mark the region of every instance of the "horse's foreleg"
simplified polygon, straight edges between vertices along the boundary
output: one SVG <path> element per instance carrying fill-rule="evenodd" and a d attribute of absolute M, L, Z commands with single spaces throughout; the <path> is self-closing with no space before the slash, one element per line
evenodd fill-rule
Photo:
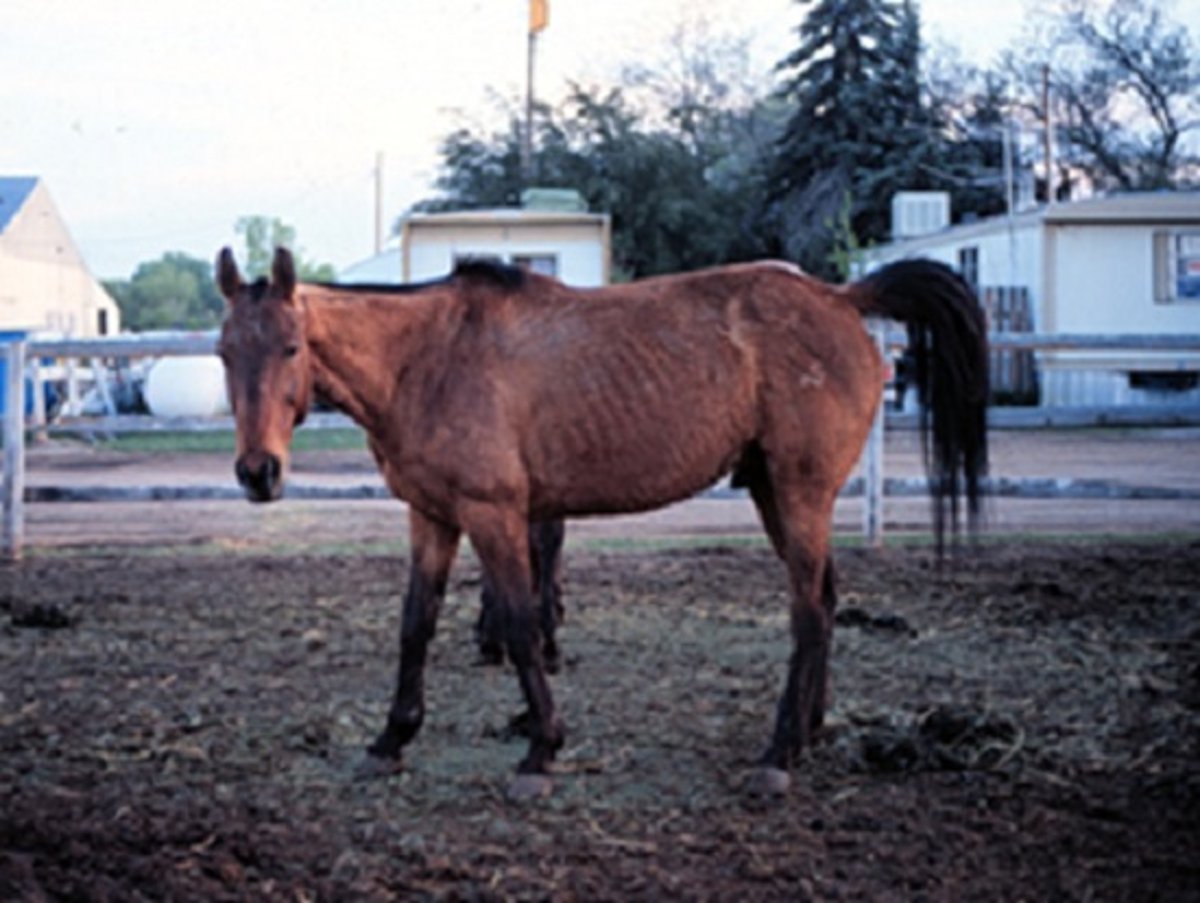
<path fill-rule="evenodd" d="M 556 632 L 564 617 L 564 610 L 561 600 L 561 571 L 562 549 L 565 537 L 565 522 L 560 519 L 531 524 L 529 532 L 530 558 L 533 569 L 534 585 L 538 597 L 543 653 L 546 670 L 550 673 L 557 673 L 560 665 L 560 653 L 556 638 Z"/>
<path fill-rule="evenodd" d="M 545 672 L 538 617 L 534 607 L 528 544 L 528 524 L 518 513 L 494 506 L 476 505 L 463 513 L 463 523 L 496 592 L 496 604 L 504 629 L 507 653 L 516 670 L 524 698 L 529 710 L 530 745 L 528 753 L 518 767 L 519 775 L 539 778 L 514 782 L 511 792 L 519 796 L 539 795 L 550 790 L 544 776 L 563 740 L 563 732 L 556 716 L 552 696 Z"/>
<path fill-rule="evenodd" d="M 384 730 L 368 749 L 370 765 L 394 769 L 399 762 L 402 748 L 418 733 L 424 718 L 424 673 L 428 644 L 433 638 L 449 571 L 456 552 L 460 533 L 457 529 L 426 518 L 414 509 L 410 509 L 412 553 L 411 572 L 403 609 L 400 643 L 400 660 L 397 685 Z"/>

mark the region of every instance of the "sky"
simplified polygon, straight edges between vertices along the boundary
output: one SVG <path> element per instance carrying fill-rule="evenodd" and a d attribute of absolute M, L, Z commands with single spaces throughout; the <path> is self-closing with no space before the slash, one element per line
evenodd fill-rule
<path fill-rule="evenodd" d="M 233 224 L 244 215 L 276 216 L 295 228 L 303 257 L 343 268 L 374 253 L 375 156 L 383 154 L 383 216 L 388 226 L 413 203 L 434 193 L 440 139 L 461 124 L 494 125 L 495 98 L 520 99 L 525 91 L 527 0 L 203 0 L 4 0 L 0 5 L 0 174 L 41 176 L 95 276 L 127 279 L 140 264 L 176 250 L 208 260 L 223 244 L 238 244 Z M 711 34 L 744 37 L 750 44 L 753 79 L 769 87 L 772 67 L 792 46 L 803 8 L 789 0 L 550 0 L 550 23 L 538 41 L 536 80 L 539 97 L 552 102 L 569 83 L 612 84 L 622 65 L 662 60 L 681 24 L 703 22 Z M 986 0 L 921 0 L 925 39 L 955 46 L 966 59 L 984 63 L 1020 34 L 1023 3 Z M 1179 0 L 1180 6 L 1200 7 L 1200 0 Z"/>

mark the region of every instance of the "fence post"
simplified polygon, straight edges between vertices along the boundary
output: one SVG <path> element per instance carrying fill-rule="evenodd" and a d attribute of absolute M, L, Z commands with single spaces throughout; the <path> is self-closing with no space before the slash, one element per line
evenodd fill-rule
<path fill-rule="evenodd" d="M 884 450 L 884 427 L 886 398 L 881 398 L 868 436 L 863 465 L 864 490 L 863 495 L 863 532 L 867 544 L 872 547 L 881 547 L 883 538 Z M 871 319 L 868 326 L 871 336 L 884 359 L 887 370 L 891 368 L 886 348 L 886 324 L 883 320 Z M 880 386 L 881 394 L 885 386 Z"/>
<path fill-rule="evenodd" d="M 24 374 L 25 342 L 18 340 L 3 343 L 3 352 L 6 359 L 6 372 L 4 424 L 3 531 L 0 555 L 5 561 L 15 561 L 21 557 L 24 527 L 25 460 Z"/>

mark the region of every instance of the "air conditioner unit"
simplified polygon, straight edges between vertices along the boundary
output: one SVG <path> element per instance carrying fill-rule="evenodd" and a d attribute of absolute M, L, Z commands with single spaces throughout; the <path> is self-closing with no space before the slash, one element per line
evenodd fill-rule
<path fill-rule="evenodd" d="M 950 224 L 950 198 L 948 192 L 929 192 L 910 191 L 897 193 L 892 199 L 892 239 L 897 240 L 917 237 L 942 230 Z"/>

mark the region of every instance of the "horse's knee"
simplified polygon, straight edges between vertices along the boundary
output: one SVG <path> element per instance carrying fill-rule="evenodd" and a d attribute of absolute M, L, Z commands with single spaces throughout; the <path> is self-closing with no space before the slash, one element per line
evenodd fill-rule
<path fill-rule="evenodd" d="M 534 654 L 541 640 L 541 633 L 535 620 L 526 614 L 511 613 L 505 626 L 505 646 L 510 660 L 518 668 L 528 667 L 533 664 Z"/>

